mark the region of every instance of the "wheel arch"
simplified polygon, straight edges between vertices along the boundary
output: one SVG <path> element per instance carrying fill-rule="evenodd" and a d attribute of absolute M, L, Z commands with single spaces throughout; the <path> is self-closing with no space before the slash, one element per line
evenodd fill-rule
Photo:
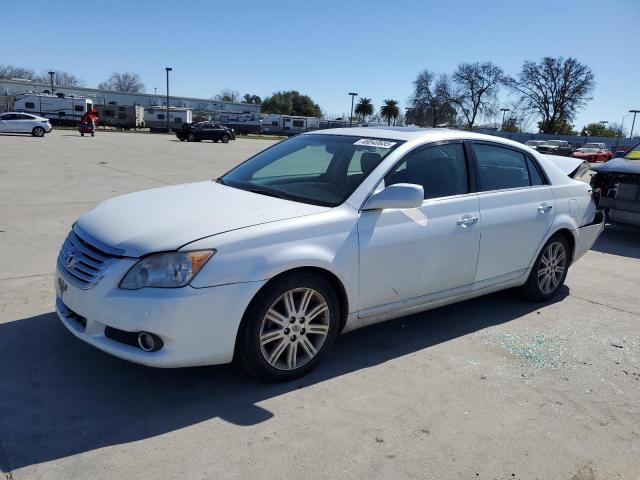
<path fill-rule="evenodd" d="M 286 276 L 298 273 L 311 273 L 324 279 L 330 283 L 336 294 L 338 300 L 339 310 L 339 320 L 338 333 L 343 330 L 348 316 L 349 308 L 349 301 L 346 289 L 342 281 L 332 272 L 324 268 L 316 266 L 300 266 L 283 271 L 272 277 L 256 292 L 246 308 L 236 334 L 236 339 L 234 351 L 237 353 L 238 349 L 238 341 L 240 337 L 240 333 L 246 321 L 248 321 L 248 314 L 253 308 L 255 303 L 263 291 Z"/>

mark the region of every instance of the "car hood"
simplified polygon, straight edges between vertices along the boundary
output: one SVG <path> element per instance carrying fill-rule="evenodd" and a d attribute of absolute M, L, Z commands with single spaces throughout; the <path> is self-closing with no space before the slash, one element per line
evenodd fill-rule
<path fill-rule="evenodd" d="M 80 217 L 76 223 L 76 229 L 86 234 L 99 245 L 103 244 L 121 251 L 123 256 L 138 257 L 154 252 L 175 250 L 193 241 L 229 231 L 266 223 L 324 212 L 330 208 L 301 203 L 267 196 L 225 186 L 211 181 L 157 188 L 126 195 L 105 201 Z"/>
<path fill-rule="evenodd" d="M 592 170 L 598 173 L 619 173 L 640 174 L 640 160 L 627 160 L 623 158 L 615 158 L 603 164 L 592 167 Z"/>

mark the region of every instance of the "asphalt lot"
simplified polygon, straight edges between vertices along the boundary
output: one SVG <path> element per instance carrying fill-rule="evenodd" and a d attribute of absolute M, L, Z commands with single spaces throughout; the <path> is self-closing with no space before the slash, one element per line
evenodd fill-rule
<path fill-rule="evenodd" d="M 73 131 L 56 131 L 43 139 L 0 134 L 0 450 L 0 470 L 11 479 L 233 478 L 540 479 L 640 478 L 640 229 L 608 227 L 590 252 L 571 269 L 561 297 L 548 304 L 532 304 L 507 291 L 339 336 L 332 353 L 316 371 L 299 381 L 277 385 L 258 384 L 234 366 L 222 366 L 158 371 L 117 360 L 80 342 L 64 329 L 53 312 L 53 273 L 58 250 L 74 219 L 105 198 L 151 187 L 211 178 L 273 142 L 260 140 L 238 140 L 229 144 L 181 143 L 171 136 L 110 132 L 82 138 Z"/>

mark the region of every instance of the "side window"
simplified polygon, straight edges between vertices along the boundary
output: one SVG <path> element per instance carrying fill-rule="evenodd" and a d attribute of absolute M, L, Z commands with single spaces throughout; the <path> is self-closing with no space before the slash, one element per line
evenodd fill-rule
<path fill-rule="evenodd" d="M 31 109 L 35 108 L 35 103 L 33 102 L 25 102 L 25 108 L 27 108 Z"/>
<path fill-rule="evenodd" d="M 515 150 L 494 145 L 480 144 L 474 144 L 473 146 L 478 165 L 479 172 L 478 173 L 480 183 L 479 187 L 480 191 L 486 191 L 515 188 L 531 186 L 525 155 Z"/>
<path fill-rule="evenodd" d="M 530 182 L 532 186 L 545 185 L 546 182 L 543 179 L 538 168 L 533 160 L 528 156 L 526 156 L 527 166 L 528 166 L 529 174 L 531 182 Z"/>
<path fill-rule="evenodd" d="M 410 183 L 424 186 L 424 199 L 443 197 L 469 193 L 467 167 L 463 145 L 459 143 L 433 146 L 421 149 L 407 154 L 402 161 L 389 172 L 385 178 L 385 186 L 400 183 Z"/>
<path fill-rule="evenodd" d="M 0 118 L 0 119 L 5 120 L 15 120 L 16 118 L 16 114 L 6 114 L 1 117 Z"/>
<path fill-rule="evenodd" d="M 75 107 L 74 105 L 74 110 L 80 112 L 84 112 L 84 106 L 82 105 L 76 105 Z"/>
<path fill-rule="evenodd" d="M 16 116 L 15 114 L 15 119 L 20 120 L 34 120 L 34 117 L 33 117 L 29 115 L 21 114 L 17 114 Z"/>

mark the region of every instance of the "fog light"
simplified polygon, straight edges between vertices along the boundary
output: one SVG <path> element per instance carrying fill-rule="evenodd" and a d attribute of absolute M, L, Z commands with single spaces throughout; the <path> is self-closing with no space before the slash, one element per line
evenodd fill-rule
<path fill-rule="evenodd" d="M 158 336 L 148 332 L 140 332 L 137 339 L 138 341 L 138 345 L 143 351 L 148 352 L 154 352 L 159 350 L 162 348 L 163 344 L 162 340 Z"/>

